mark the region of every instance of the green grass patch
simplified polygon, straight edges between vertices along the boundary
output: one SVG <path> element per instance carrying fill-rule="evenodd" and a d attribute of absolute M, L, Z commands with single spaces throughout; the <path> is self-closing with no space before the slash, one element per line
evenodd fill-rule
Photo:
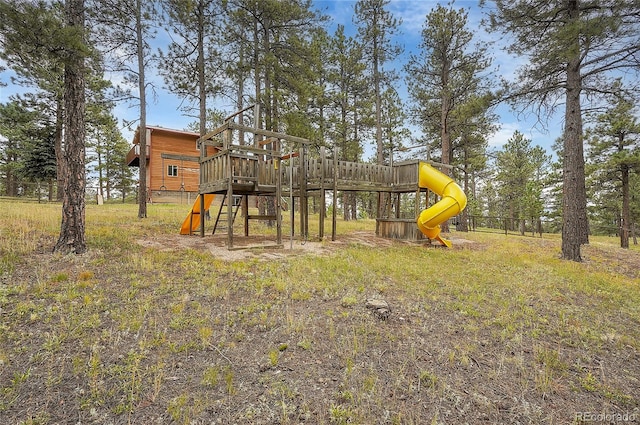
<path fill-rule="evenodd" d="M 615 406 L 631 411 L 640 405 L 636 376 L 640 346 L 640 249 L 621 250 L 616 239 L 598 237 L 585 249 L 585 263 L 560 261 L 558 236 L 537 238 L 485 233 L 455 233 L 453 250 L 403 243 L 375 243 L 375 221 L 338 222 L 338 242 L 322 241 L 323 253 L 259 252 L 243 260 L 225 261 L 199 239 L 181 239 L 177 232 L 189 206 L 150 204 L 148 219 L 137 219 L 137 205 L 87 205 L 87 239 L 90 251 L 80 256 L 60 256 L 49 253 L 57 237 L 61 206 L 0 202 L 0 416 L 12 423 L 62 423 L 70 416 L 86 422 L 142 423 L 153 417 L 180 423 L 209 423 L 220 419 L 227 423 L 505 423 L 517 421 L 570 423 L 576 411 L 598 411 Z M 392 312 L 385 321 L 364 306 L 371 297 L 386 300 Z M 274 229 L 255 222 L 251 233 L 273 236 Z M 371 233 L 371 243 L 361 244 L 363 231 Z M 318 232 L 315 217 L 310 218 L 311 234 Z"/>

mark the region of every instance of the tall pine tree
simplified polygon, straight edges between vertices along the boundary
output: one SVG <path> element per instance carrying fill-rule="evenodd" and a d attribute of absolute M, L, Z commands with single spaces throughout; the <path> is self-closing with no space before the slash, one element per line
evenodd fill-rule
<path fill-rule="evenodd" d="M 588 154 L 589 161 L 594 169 L 593 178 L 597 178 L 596 188 L 601 192 L 609 188 L 601 199 L 613 198 L 613 207 L 615 211 L 615 218 L 619 227 L 620 244 L 622 248 L 629 248 L 629 239 L 633 221 L 631 213 L 631 175 L 640 173 L 640 123 L 637 122 L 634 104 L 627 99 L 618 99 L 616 104 L 611 107 L 605 112 L 597 116 L 595 126 L 587 130 Z"/>
<path fill-rule="evenodd" d="M 533 107 L 541 118 L 549 112 L 554 112 L 559 105 L 564 105 L 563 168 L 563 193 L 562 258 L 581 262 L 581 245 L 588 242 L 587 200 L 586 195 L 583 137 L 582 96 L 597 96 L 615 91 L 615 81 L 611 78 L 613 72 L 629 69 L 637 69 L 640 50 L 640 35 L 637 24 L 640 13 L 640 5 L 637 0 L 604 0 L 600 1 L 574 0 L 558 2 L 519 0 L 495 0 L 489 10 L 489 29 L 512 35 L 513 40 L 507 48 L 510 53 L 526 57 L 525 65 L 520 68 L 517 82 L 509 98 L 519 101 L 524 108 Z"/>

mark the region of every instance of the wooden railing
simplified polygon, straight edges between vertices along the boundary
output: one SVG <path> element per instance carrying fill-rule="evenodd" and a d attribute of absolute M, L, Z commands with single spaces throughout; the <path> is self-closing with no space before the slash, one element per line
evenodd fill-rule
<path fill-rule="evenodd" d="M 341 190 L 364 190 L 368 188 L 372 190 L 411 190 L 418 184 L 418 161 L 406 162 L 392 166 L 344 161 L 337 161 L 336 168 L 332 159 L 324 159 L 310 158 L 305 160 L 305 166 L 306 184 L 312 187 L 318 187 L 322 185 L 328 188 L 332 187 L 334 179 Z M 279 171 L 282 187 L 297 190 L 302 183 L 301 178 L 301 169 L 299 159 L 294 159 L 293 167 L 283 162 L 277 170 L 273 159 L 264 160 L 265 155 L 254 155 L 249 152 L 223 150 L 201 161 L 201 185 L 223 187 L 231 176 L 233 183 L 248 184 L 252 183 L 259 186 L 276 186 Z M 293 185 L 289 184 L 292 178 Z"/>

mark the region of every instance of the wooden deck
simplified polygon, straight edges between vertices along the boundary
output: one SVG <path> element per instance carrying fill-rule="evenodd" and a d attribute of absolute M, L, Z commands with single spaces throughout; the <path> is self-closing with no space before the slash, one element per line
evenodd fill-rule
<path fill-rule="evenodd" d="M 242 146 L 232 146 L 200 161 L 200 193 L 221 193 L 229 190 L 229 183 L 233 184 L 233 192 L 239 194 L 274 194 L 278 183 L 286 193 L 291 189 L 295 192 L 299 192 L 301 188 L 308 191 L 328 190 L 351 191 L 387 192 L 395 193 L 412 192 L 418 190 L 418 161 L 405 162 L 392 166 L 334 160 L 329 158 L 292 159 L 290 164 L 285 164 L 275 155 L 257 155 Z"/>

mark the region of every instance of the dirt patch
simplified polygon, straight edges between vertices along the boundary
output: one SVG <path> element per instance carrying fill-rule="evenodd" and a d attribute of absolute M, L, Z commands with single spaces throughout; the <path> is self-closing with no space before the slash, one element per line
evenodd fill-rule
<path fill-rule="evenodd" d="M 308 254 L 319 255 L 329 255 L 350 245 L 355 245 L 375 248 L 388 247 L 396 245 L 416 245 L 431 246 L 435 248 L 442 247 L 436 242 L 430 244 L 425 241 L 415 242 L 389 239 L 378 237 L 370 232 L 361 231 L 339 236 L 334 242 L 327 238 L 323 241 L 313 240 L 302 241 L 297 239 L 292 241 L 284 237 L 282 245 L 278 246 L 275 238 L 260 236 L 234 236 L 234 245 L 232 249 L 227 249 L 227 235 L 207 235 L 203 238 L 195 235 L 164 235 L 158 238 L 150 236 L 136 241 L 139 245 L 164 251 L 192 249 L 201 252 L 209 252 L 217 259 L 224 261 L 235 261 L 255 258 L 267 260 Z M 455 237 L 451 239 L 455 248 L 476 244 L 476 242 L 461 238 Z"/>
<path fill-rule="evenodd" d="M 635 279 L 640 278 L 640 255 L 635 251 L 627 249 L 621 249 L 616 246 L 596 242 L 583 247 L 582 251 L 585 264 L 592 269 L 608 273 L 620 274 L 631 279 Z"/>
<path fill-rule="evenodd" d="M 419 424 L 579 423 L 578 413 L 604 412 L 638 419 L 640 357 L 633 337 L 638 326 L 637 316 L 616 311 L 591 320 L 590 311 L 601 301 L 590 294 L 558 292 L 538 303 L 526 289 L 530 270 L 480 266 L 472 255 L 500 247 L 448 234 L 458 255 L 464 254 L 469 280 L 497 271 L 512 274 L 517 290 L 491 282 L 479 291 L 441 274 L 418 280 L 421 290 L 403 290 L 405 277 L 365 270 L 354 259 L 349 268 L 334 266 L 339 261 L 318 261 L 331 271 L 321 270 L 312 263 L 303 272 L 318 289 L 299 290 L 300 281 L 292 282 L 278 260 L 301 255 L 338 256 L 354 245 L 381 249 L 424 244 L 380 238 L 364 231 L 339 236 L 337 241 L 283 241 L 283 247 L 275 249 L 273 237 L 235 237 L 236 250 L 227 249 L 225 236 L 152 235 L 137 241 L 138 245 L 171 253 L 130 262 L 116 263 L 116 253 L 92 250 L 81 256 L 58 256 L 43 252 L 29 257 L 15 273 L 0 282 L 0 418 L 0 423 L 85 424 L 168 423 L 219 424 Z M 585 268 L 638 276 L 640 255 L 596 244 L 585 248 Z M 398 250 L 428 265 L 429 255 L 442 248 Z M 521 239 L 525 248 L 542 246 L 557 249 L 557 240 Z M 190 250 L 224 260 L 225 264 L 190 261 Z M 606 334 L 597 326 L 606 320 Z"/>

